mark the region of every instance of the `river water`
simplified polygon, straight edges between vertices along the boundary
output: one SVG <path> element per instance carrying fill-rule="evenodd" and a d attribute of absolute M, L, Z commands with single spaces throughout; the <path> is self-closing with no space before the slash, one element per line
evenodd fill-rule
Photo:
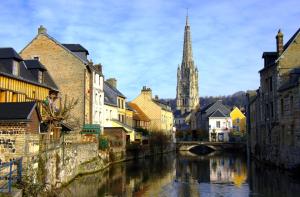
<path fill-rule="evenodd" d="M 144 196 L 179 197 L 199 196 L 204 197 L 244 197 L 248 196 L 269 197 L 300 197 L 300 180 L 293 177 L 285 172 L 280 171 L 276 169 L 271 169 L 260 165 L 252 161 L 247 163 L 246 156 L 235 153 L 214 152 L 208 155 L 203 156 L 195 155 L 189 152 L 182 153 L 173 153 L 142 159 L 115 164 L 108 168 L 100 172 L 94 174 L 82 176 L 77 178 L 66 187 L 59 192 L 59 196 L 70 197 L 77 197 L 86 196 L 90 197 L 111 196 L 131 196 L 140 197 Z"/>

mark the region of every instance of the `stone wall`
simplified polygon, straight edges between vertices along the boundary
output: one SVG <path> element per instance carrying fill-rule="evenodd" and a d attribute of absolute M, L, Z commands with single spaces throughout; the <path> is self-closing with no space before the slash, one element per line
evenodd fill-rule
<path fill-rule="evenodd" d="M 84 143 L 82 144 L 69 144 L 55 149 L 49 150 L 45 152 L 40 154 L 39 156 L 33 164 L 34 168 L 38 174 L 43 174 L 39 178 L 46 183 L 47 189 L 55 188 L 68 183 L 78 175 L 82 173 L 86 173 L 95 170 L 95 166 L 84 165 L 95 160 L 99 157 L 98 152 L 98 145 L 95 143 Z M 103 167 L 103 165 L 99 165 L 99 167 Z"/>

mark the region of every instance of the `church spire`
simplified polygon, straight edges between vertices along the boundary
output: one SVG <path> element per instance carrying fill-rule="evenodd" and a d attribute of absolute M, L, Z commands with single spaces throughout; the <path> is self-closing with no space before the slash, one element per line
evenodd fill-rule
<path fill-rule="evenodd" d="M 182 64 L 183 63 L 187 63 L 193 61 L 192 49 L 191 38 L 190 28 L 188 12 L 187 10 L 186 22 L 184 36 L 183 54 Z"/>

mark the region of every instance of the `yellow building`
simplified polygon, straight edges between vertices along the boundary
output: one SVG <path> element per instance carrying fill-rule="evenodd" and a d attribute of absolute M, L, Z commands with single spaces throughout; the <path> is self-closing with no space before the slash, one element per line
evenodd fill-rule
<path fill-rule="evenodd" d="M 132 103 L 136 104 L 146 115 L 150 120 L 150 127 L 149 127 L 151 131 L 163 131 L 169 133 L 171 133 L 173 126 L 173 114 L 170 107 L 167 105 L 161 102 L 157 99 L 153 99 L 152 96 L 152 91 L 151 89 L 144 86 L 142 90 L 141 89 L 141 94 L 132 101 Z"/>
<path fill-rule="evenodd" d="M 106 80 L 104 83 L 104 110 L 105 115 L 104 126 L 104 131 L 106 128 L 119 127 L 117 128 L 122 127 L 126 130 L 129 139 L 127 140 L 134 141 L 135 139 L 135 133 L 133 127 L 133 111 L 126 103 L 126 98 L 117 88 L 117 80 L 113 78 L 110 79 Z"/>
<path fill-rule="evenodd" d="M 58 93 L 58 88 L 52 79 L 44 65 L 37 60 L 23 60 L 13 48 L 0 48 L 0 102 L 17 102 L 34 101 L 36 100 L 41 101 L 45 100 L 48 95 Z"/>
<path fill-rule="evenodd" d="M 238 107 L 233 107 L 235 108 L 231 111 L 230 116 L 232 120 L 232 123 L 233 131 L 240 132 L 246 132 L 246 117 L 241 111 Z"/>

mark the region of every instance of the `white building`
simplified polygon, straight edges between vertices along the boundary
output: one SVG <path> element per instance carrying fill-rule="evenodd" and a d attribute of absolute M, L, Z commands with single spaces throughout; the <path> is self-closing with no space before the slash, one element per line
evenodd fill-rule
<path fill-rule="evenodd" d="M 93 108 L 92 106 L 93 112 L 93 124 L 100 124 L 101 130 L 102 131 L 103 131 L 104 123 L 104 109 L 105 111 L 104 104 L 104 88 L 103 90 L 104 84 L 104 78 L 102 72 L 102 66 L 100 65 L 94 65 L 93 76 L 93 102 L 92 100 Z"/>
<path fill-rule="evenodd" d="M 229 141 L 229 134 L 232 129 L 232 121 L 229 115 L 228 114 L 224 114 L 221 110 L 218 109 L 208 117 L 209 121 L 209 141 L 225 142 Z"/>

